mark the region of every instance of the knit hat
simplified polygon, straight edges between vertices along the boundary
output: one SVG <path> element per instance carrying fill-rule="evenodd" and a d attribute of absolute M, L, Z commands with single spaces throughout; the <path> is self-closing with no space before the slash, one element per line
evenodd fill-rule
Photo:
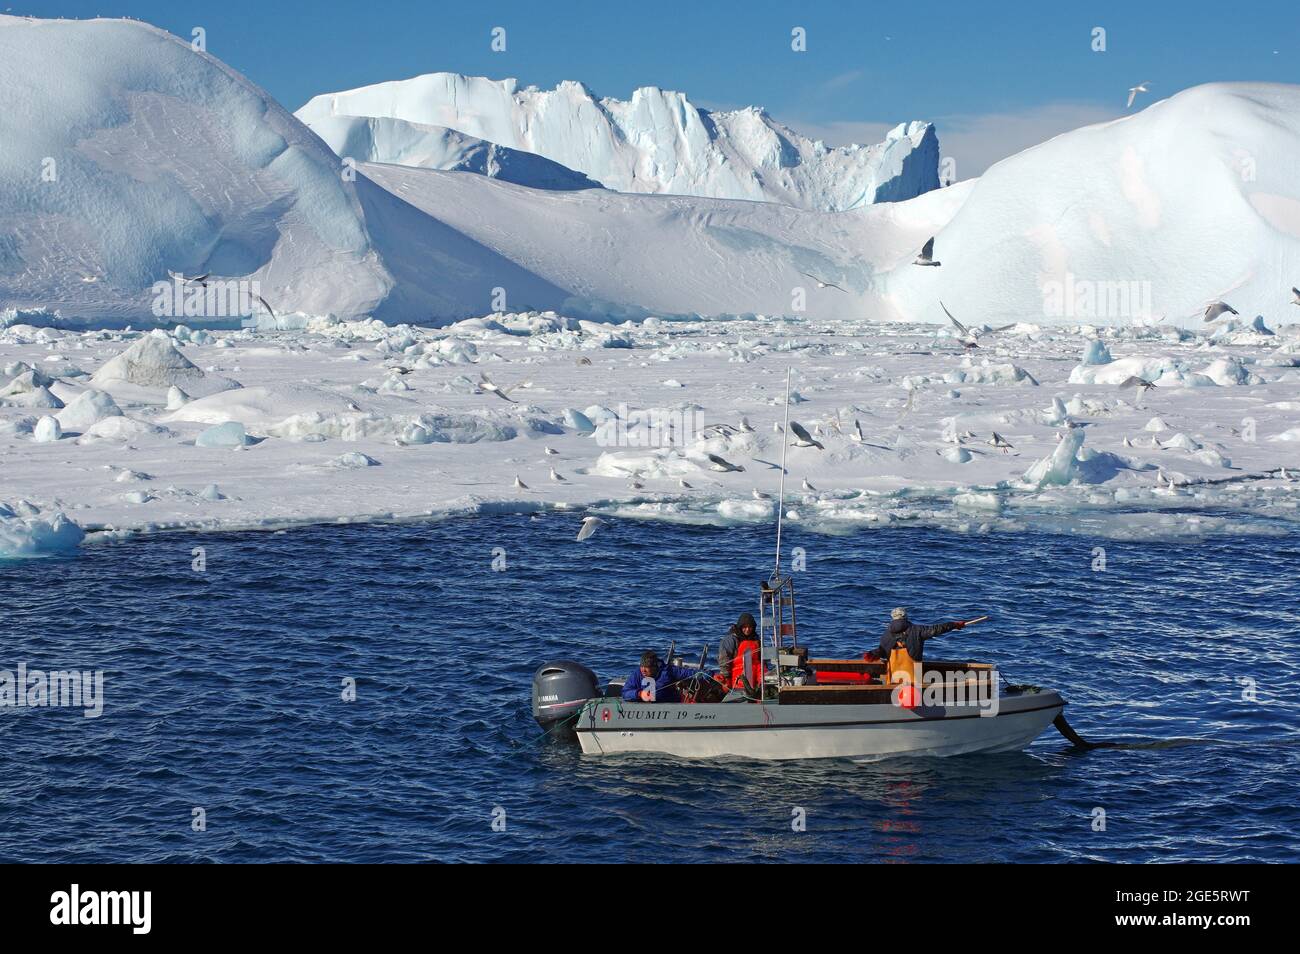
<path fill-rule="evenodd" d="M 891 615 L 891 620 L 902 620 L 908 618 L 908 610 L 904 607 L 897 607 L 892 610 Z"/>

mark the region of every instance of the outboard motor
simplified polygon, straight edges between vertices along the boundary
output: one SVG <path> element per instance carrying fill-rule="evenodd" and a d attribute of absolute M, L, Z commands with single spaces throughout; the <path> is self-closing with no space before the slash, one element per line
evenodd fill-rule
<path fill-rule="evenodd" d="M 575 714 L 587 700 L 601 696 L 601 691 L 595 673 L 584 665 L 570 660 L 560 660 L 543 664 L 535 674 L 532 686 L 532 713 L 538 724 L 547 729 Z"/>

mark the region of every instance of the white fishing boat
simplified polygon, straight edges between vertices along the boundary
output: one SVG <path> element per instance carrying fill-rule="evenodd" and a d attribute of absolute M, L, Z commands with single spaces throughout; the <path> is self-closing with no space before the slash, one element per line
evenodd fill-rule
<path fill-rule="evenodd" d="M 776 563 L 771 577 L 761 584 L 757 636 L 737 670 L 714 677 L 706 672 L 707 649 L 699 656 L 695 674 L 673 690 L 682 701 L 627 701 L 620 681 L 602 686 L 591 669 L 571 659 L 545 663 L 534 676 L 532 695 L 533 716 L 547 731 L 573 731 L 585 754 L 657 753 L 688 758 L 739 757 L 772 760 L 828 758 L 871 760 L 897 756 L 943 756 L 1021 750 L 1052 724 L 1078 745 L 1089 745 L 1072 732 L 1062 713 L 1066 703 L 1057 692 L 1030 686 L 1003 686 L 994 667 L 987 663 L 882 659 L 869 652 L 856 659 L 818 659 L 798 643 L 793 580 L 781 572 L 781 537 L 785 468 L 783 449 L 781 495 L 777 510 Z M 686 669 L 688 665 L 669 648 L 667 663 Z M 789 432 L 789 379 L 787 375 L 785 434 Z"/>
<path fill-rule="evenodd" d="M 1056 692 L 1035 687 L 1002 686 L 992 664 L 949 660 L 920 663 L 919 682 L 892 683 L 886 660 L 811 658 L 796 642 L 793 581 L 787 576 L 762 585 L 759 626 L 761 652 L 759 685 L 724 693 L 700 661 L 698 680 L 683 684 L 681 702 L 624 701 L 621 681 L 600 685 L 594 672 L 570 660 L 544 664 L 534 677 L 533 714 L 544 727 L 573 732 L 584 753 L 594 755 L 647 752 L 690 758 L 740 757 L 769 760 L 829 758 L 872 760 L 896 756 L 943 756 L 1021 750 L 1062 716 L 1065 700 Z M 687 665 L 680 657 L 669 656 L 674 665 Z"/>

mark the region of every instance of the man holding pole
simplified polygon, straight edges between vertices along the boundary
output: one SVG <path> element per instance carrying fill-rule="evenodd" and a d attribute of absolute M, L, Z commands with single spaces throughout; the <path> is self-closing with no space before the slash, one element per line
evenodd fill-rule
<path fill-rule="evenodd" d="M 879 655 L 888 662 L 887 683 L 892 684 L 905 682 L 920 685 L 920 664 L 923 659 L 925 641 L 972 623 L 983 621 L 986 617 L 965 621 L 954 621 L 925 626 L 911 622 L 906 607 L 897 607 L 891 613 L 891 619 L 881 640 Z"/>

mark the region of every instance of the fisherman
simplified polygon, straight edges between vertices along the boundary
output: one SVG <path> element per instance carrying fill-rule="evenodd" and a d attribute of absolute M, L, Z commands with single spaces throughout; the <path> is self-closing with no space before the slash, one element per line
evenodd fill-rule
<path fill-rule="evenodd" d="M 734 661 L 740 653 L 740 645 L 744 642 L 753 642 L 754 646 L 748 648 L 757 649 L 756 623 L 753 616 L 748 611 L 740 614 L 737 622 L 730 627 L 728 632 L 720 641 L 718 653 L 719 665 L 718 677 L 729 689 L 732 684 Z"/>
<path fill-rule="evenodd" d="M 891 684 L 898 682 L 919 682 L 920 665 L 924 654 L 924 643 L 928 640 L 966 625 L 965 621 L 953 621 L 927 626 L 918 625 L 910 621 L 906 607 L 897 607 L 891 611 L 891 619 L 880 642 L 879 656 L 888 662 L 888 672 L 887 681 Z"/>
<path fill-rule="evenodd" d="M 662 662 L 653 650 L 646 650 L 642 655 L 639 668 L 631 673 L 624 683 L 621 697 L 625 701 L 660 702 L 680 702 L 678 685 L 697 676 L 696 670 L 683 668 Z"/>

